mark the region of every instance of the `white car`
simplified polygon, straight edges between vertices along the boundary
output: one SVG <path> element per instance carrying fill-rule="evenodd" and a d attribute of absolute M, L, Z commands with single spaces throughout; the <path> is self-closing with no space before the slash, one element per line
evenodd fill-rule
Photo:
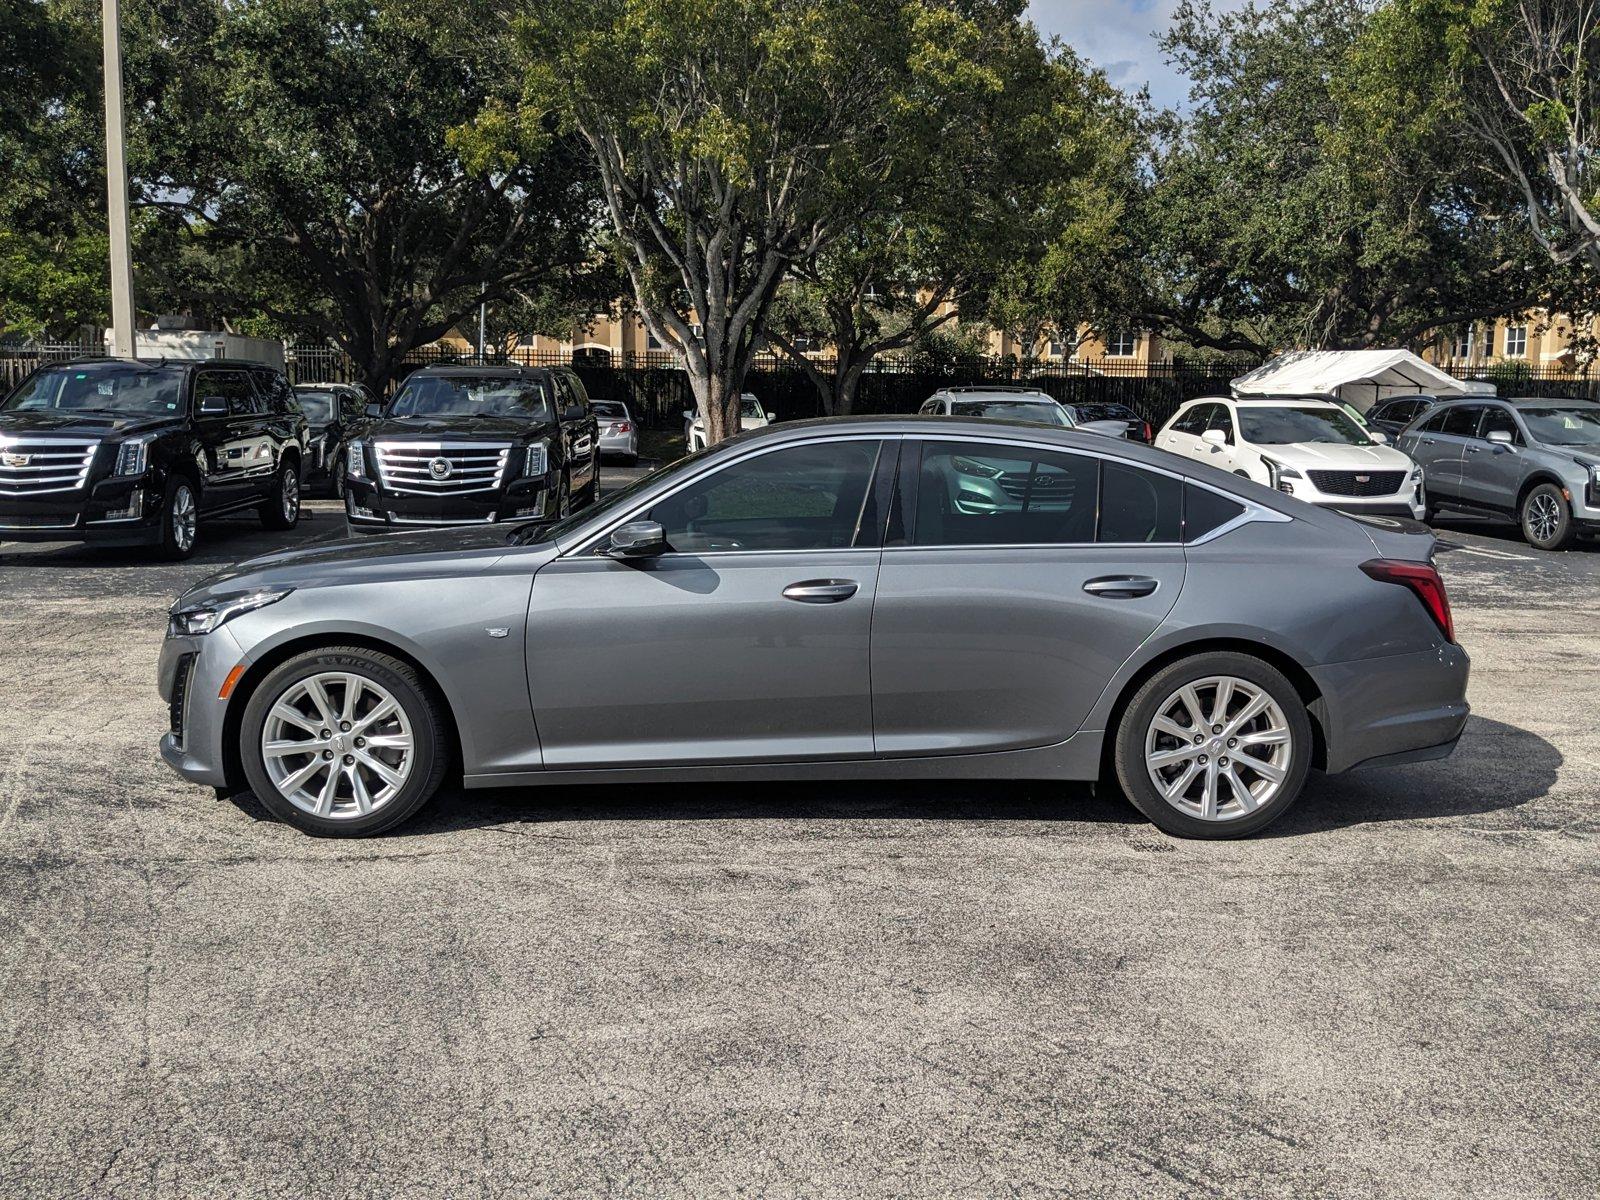
<path fill-rule="evenodd" d="M 755 395 L 751 393 L 742 393 L 740 399 L 740 428 L 741 432 L 767 427 L 776 419 L 775 414 L 769 414 Z M 704 449 L 707 445 L 704 421 L 694 410 L 684 410 L 686 444 L 690 452 Z"/>
<path fill-rule="evenodd" d="M 936 392 L 918 408 L 919 415 L 935 415 L 1006 420 L 1077 429 L 1090 433 L 1119 438 L 1129 437 L 1130 422 L 1122 419 L 1078 422 L 1066 408 L 1049 394 L 1036 389 L 999 385 L 946 387 Z"/>
<path fill-rule="evenodd" d="M 1186 402 L 1156 435 L 1154 446 L 1227 470 L 1319 506 L 1357 513 L 1423 518 L 1422 470 L 1408 455 L 1375 439 L 1336 404 L 1313 399 L 1237 398 L 1210 397 Z"/>

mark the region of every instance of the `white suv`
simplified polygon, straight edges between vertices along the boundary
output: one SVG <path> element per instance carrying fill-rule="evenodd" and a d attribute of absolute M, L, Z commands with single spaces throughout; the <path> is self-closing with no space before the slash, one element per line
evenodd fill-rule
<path fill-rule="evenodd" d="M 754 394 L 746 392 L 740 395 L 740 432 L 767 427 L 776 417 L 767 412 Z M 704 421 L 695 410 L 684 410 L 685 426 L 685 438 L 688 451 L 693 452 L 706 448 L 707 442 Z"/>
<path fill-rule="evenodd" d="M 991 385 L 987 386 L 953 386 L 937 390 L 919 409 L 919 415 L 936 415 L 1008 420 L 1078 429 L 1085 432 L 1120 438 L 1129 436 L 1129 422 L 1123 419 L 1079 422 L 1054 398 L 1040 390 L 1013 386 Z"/>
<path fill-rule="evenodd" d="M 1423 518 L 1422 469 L 1405 453 L 1375 440 L 1338 405 L 1325 401 L 1297 398 L 1234 398 L 1208 397 L 1185 403 L 1155 436 L 1155 446 L 1241 475 L 1316 505 L 1359 513 Z"/>

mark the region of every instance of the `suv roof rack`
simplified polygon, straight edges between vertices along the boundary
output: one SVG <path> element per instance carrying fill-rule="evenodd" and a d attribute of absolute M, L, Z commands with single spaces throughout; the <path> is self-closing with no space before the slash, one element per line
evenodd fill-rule
<path fill-rule="evenodd" d="M 963 385 L 947 386 L 939 390 L 947 393 L 1007 393 L 1048 395 L 1041 388 L 1012 384 L 995 384 L 993 385 Z"/>

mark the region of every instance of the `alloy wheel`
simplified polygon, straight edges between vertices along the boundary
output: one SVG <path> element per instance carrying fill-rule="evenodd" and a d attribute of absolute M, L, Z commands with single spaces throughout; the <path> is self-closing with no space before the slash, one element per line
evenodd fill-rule
<path fill-rule="evenodd" d="M 281 494 L 282 513 L 285 520 L 291 522 L 296 519 L 300 504 L 300 486 L 298 473 L 291 469 L 284 472 Z"/>
<path fill-rule="evenodd" d="M 404 710 L 392 693 L 366 676 L 345 672 L 323 672 L 295 681 L 273 703 L 263 724 L 261 739 L 262 760 L 273 786 L 284 799 L 311 815 L 334 820 L 363 818 L 392 801 L 410 777 L 415 755 L 414 736 Z"/>
<path fill-rule="evenodd" d="M 193 492 L 187 484 L 179 484 L 174 491 L 170 514 L 171 528 L 173 543 L 180 552 L 187 553 L 194 545 L 197 529 L 197 510 Z"/>
<path fill-rule="evenodd" d="M 1528 505 L 1527 518 L 1528 527 L 1535 541 L 1546 542 L 1552 540 L 1560 526 L 1561 518 L 1560 509 L 1554 497 L 1547 493 L 1541 492 L 1531 497 Z"/>
<path fill-rule="evenodd" d="M 1222 822 L 1244 817 L 1273 800 L 1287 779 L 1295 748 L 1289 723 L 1277 702 L 1261 686 L 1234 676 L 1215 676 L 1192 681 L 1177 689 L 1158 707 L 1146 733 L 1144 752 L 1146 770 L 1159 795 L 1172 807 L 1200 820 Z"/>

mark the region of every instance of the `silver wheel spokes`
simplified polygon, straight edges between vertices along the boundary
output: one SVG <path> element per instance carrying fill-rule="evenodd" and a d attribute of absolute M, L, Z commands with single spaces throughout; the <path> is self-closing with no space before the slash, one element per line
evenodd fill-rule
<path fill-rule="evenodd" d="M 1542 493 L 1533 497 L 1529 509 L 1529 524 L 1536 540 L 1545 541 L 1553 537 L 1559 524 L 1560 514 L 1556 501 L 1550 495 Z"/>
<path fill-rule="evenodd" d="M 1178 689 L 1164 701 L 1151 722 L 1145 741 L 1145 759 L 1149 777 L 1164 800 L 1178 810 L 1207 821 L 1225 821 L 1244 817 L 1276 797 L 1287 777 L 1294 749 L 1291 731 L 1280 706 L 1260 687 L 1238 677 L 1220 676 L 1196 680 Z"/>
<path fill-rule="evenodd" d="M 295 682 L 273 703 L 263 727 L 261 749 L 267 774 L 282 797 L 312 815 L 333 819 L 353 819 L 365 816 L 392 800 L 408 779 L 414 759 L 412 732 L 403 709 L 391 693 L 366 677 L 346 672 L 324 672 Z"/>
<path fill-rule="evenodd" d="M 282 491 L 283 516 L 291 520 L 297 515 L 299 504 L 299 484 L 298 475 L 293 471 L 289 471 L 285 473 Z"/>
<path fill-rule="evenodd" d="M 196 507 L 192 491 L 188 487 L 180 486 L 174 495 L 171 519 L 173 539 L 179 549 L 186 551 L 193 545 L 196 533 L 197 521 Z"/>

